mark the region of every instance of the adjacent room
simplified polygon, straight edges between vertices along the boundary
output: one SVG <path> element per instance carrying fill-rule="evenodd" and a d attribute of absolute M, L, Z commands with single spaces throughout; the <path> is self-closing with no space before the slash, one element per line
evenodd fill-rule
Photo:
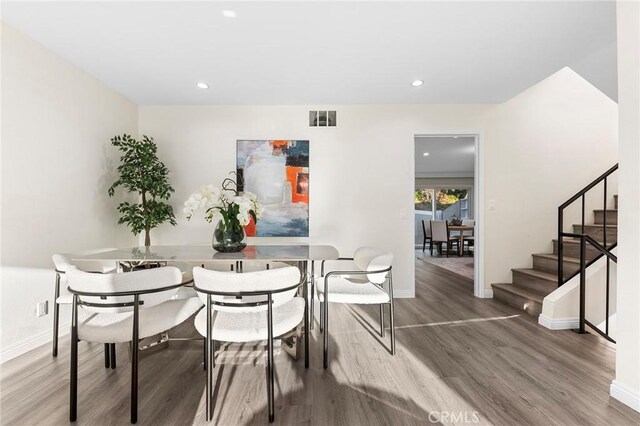
<path fill-rule="evenodd" d="M 476 194 L 475 190 L 476 136 L 446 135 L 423 135 L 415 137 L 415 237 L 417 261 L 430 263 L 472 281 L 474 280 L 474 262 L 476 225 L 475 218 Z"/>
<path fill-rule="evenodd" d="M 634 0 L 518 1 L 0 1 L 0 426 L 45 425 L 346 425 L 640 425 L 640 2 Z"/>

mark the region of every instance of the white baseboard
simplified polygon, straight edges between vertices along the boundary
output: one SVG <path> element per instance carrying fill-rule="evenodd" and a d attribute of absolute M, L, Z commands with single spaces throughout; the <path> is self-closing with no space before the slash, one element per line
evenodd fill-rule
<path fill-rule="evenodd" d="M 640 392 L 631 388 L 628 386 L 621 383 L 616 380 L 613 380 L 610 386 L 610 396 L 637 411 L 640 412 Z"/>
<path fill-rule="evenodd" d="M 394 298 L 415 298 L 415 291 L 413 290 L 395 290 L 394 288 Z"/>
<path fill-rule="evenodd" d="M 53 331 L 50 329 L 29 337 L 23 340 L 4 347 L 0 351 L 0 364 L 1 364 L 26 353 L 42 345 L 52 342 L 53 338 Z M 70 323 L 60 324 L 59 329 L 59 338 L 69 333 L 70 327 Z"/>
<path fill-rule="evenodd" d="M 547 328 L 552 330 L 556 330 L 575 329 L 579 327 L 579 318 L 554 318 L 547 316 L 541 313 L 538 318 L 538 323 L 543 326 Z"/>
<path fill-rule="evenodd" d="M 491 289 L 485 289 L 483 294 L 483 298 L 493 298 L 493 290 Z"/>

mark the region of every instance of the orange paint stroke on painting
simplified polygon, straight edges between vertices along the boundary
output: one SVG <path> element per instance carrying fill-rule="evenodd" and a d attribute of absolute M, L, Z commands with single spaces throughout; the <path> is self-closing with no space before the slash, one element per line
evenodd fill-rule
<path fill-rule="evenodd" d="M 309 204 L 309 195 L 308 188 L 304 191 L 298 191 L 300 181 L 298 183 L 299 174 L 305 172 L 305 168 L 301 167 L 287 166 L 286 169 L 286 176 L 287 180 L 291 185 L 292 200 L 290 201 L 293 203 L 302 203 Z"/>

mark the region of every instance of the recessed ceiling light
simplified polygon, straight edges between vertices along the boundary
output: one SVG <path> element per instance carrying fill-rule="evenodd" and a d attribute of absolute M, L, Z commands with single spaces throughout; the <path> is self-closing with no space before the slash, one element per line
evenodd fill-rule
<path fill-rule="evenodd" d="M 411 86 L 416 87 L 422 86 L 424 83 L 424 81 L 422 80 L 414 80 L 411 84 Z"/>
<path fill-rule="evenodd" d="M 427 152 L 423 153 L 423 156 L 429 156 L 429 154 L 430 153 Z"/>
<path fill-rule="evenodd" d="M 235 18 L 237 17 L 237 13 L 235 11 L 231 10 L 223 10 L 222 13 L 224 17 L 229 18 Z"/>
<path fill-rule="evenodd" d="M 197 87 L 201 89 L 208 89 L 209 87 L 209 86 L 206 82 L 202 82 L 202 81 L 197 83 Z"/>
<path fill-rule="evenodd" d="M 453 136 L 453 138 L 457 139 L 458 138 L 460 137 L 458 136 Z"/>

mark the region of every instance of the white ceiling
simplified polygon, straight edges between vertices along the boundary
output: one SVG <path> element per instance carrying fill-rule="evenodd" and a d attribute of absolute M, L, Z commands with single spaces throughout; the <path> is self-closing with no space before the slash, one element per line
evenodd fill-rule
<path fill-rule="evenodd" d="M 2 2 L 2 19 L 80 67 L 135 102 L 144 105 L 175 104 L 350 104 L 403 103 L 488 103 L 505 101 L 565 66 L 571 67 L 616 100 L 615 2 L 578 1 L 562 2 L 395 2 L 152 2 L 88 1 Z M 223 18 L 222 10 L 235 10 L 237 18 Z M 422 87 L 412 88 L 409 83 L 417 78 L 426 81 Z M 211 86 L 204 91 L 194 86 L 201 79 Z"/>
<path fill-rule="evenodd" d="M 448 136 L 440 136 L 436 137 L 415 137 L 415 171 L 416 177 L 474 177 L 475 146 L 475 137 L 469 136 L 462 136 L 458 137 Z M 425 151 L 429 153 L 429 156 L 424 156 Z"/>

